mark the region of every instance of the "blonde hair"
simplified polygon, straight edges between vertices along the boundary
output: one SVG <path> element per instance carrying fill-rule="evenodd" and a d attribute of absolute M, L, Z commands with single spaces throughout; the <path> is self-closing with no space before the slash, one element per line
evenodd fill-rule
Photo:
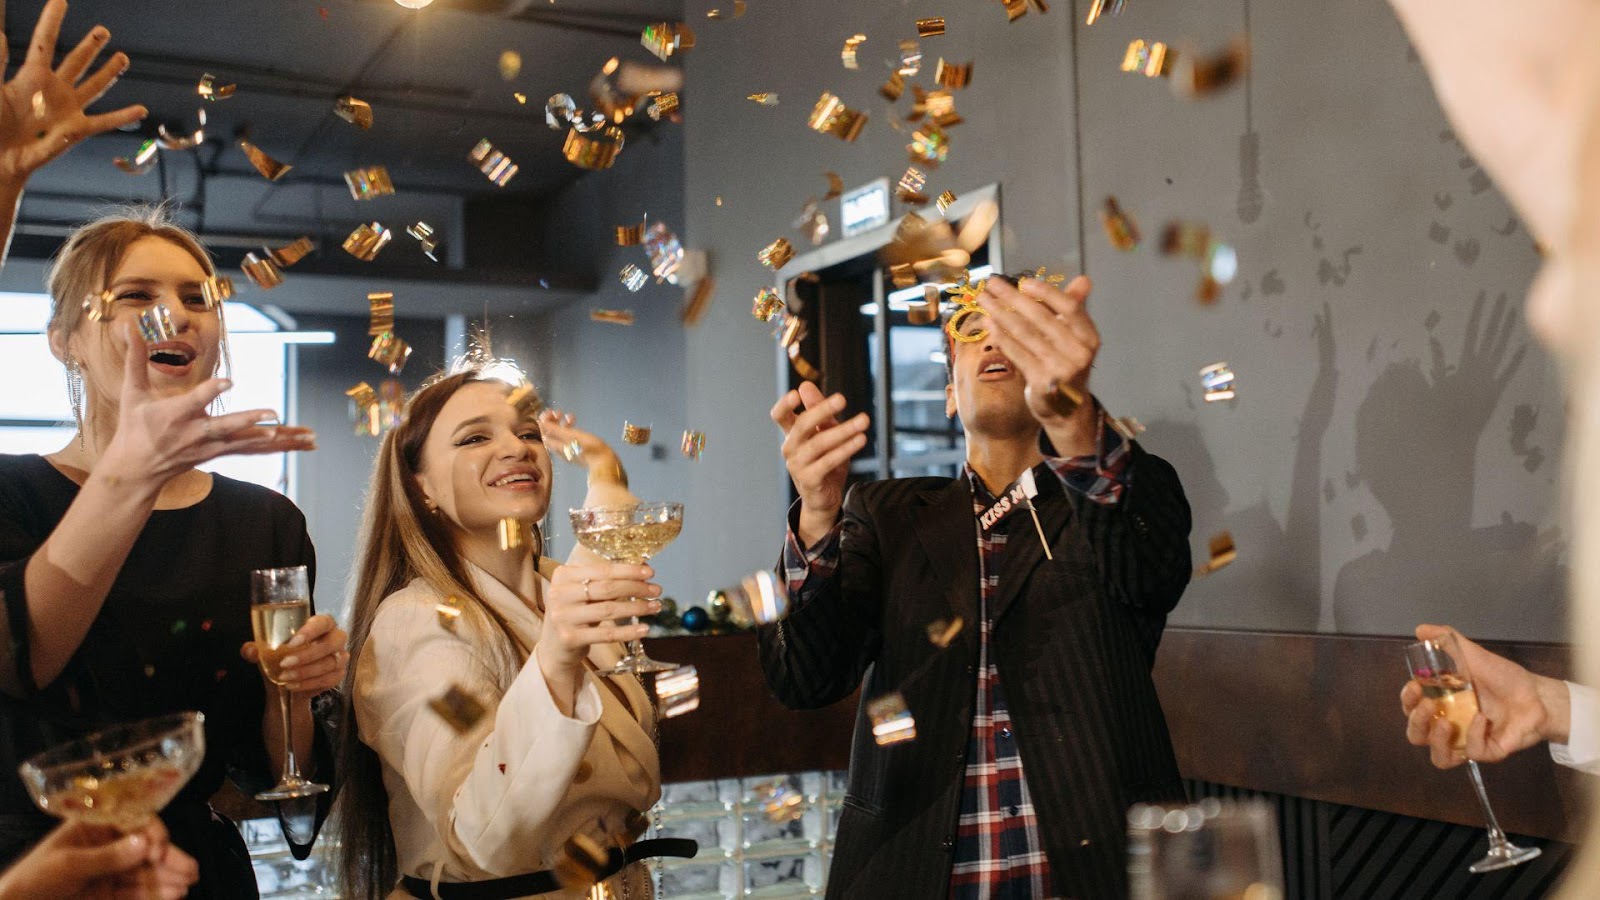
<path fill-rule="evenodd" d="M 85 303 L 104 292 L 133 245 L 148 236 L 163 239 L 184 250 L 200 265 L 207 278 L 215 277 L 217 270 L 208 252 L 195 234 L 173 221 L 167 205 L 144 205 L 130 207 L 87 223 L 76 230 L 59 249 L 46 276 L 47 289 L 51 297 L 51 308 L 47 331 L 52 335 L 59 335 L 63 343 L 78 331 L 88 316 Z M 220 375 L 232 375 L 231 358 L 223 313 L 218 309 Z M 82 411 L 87 416 L 94 407 Z"/>
<path fill-rule="evenodd" d="M 418 577 L 440 594 L 460 600 L 465 620 L 459 627 L 490 638 L 491 669 L 508 682 L 533 649 L 523 645 L 503 618 L 480 597 L 444 517 L 429 512 L 416 476 L 421 469 L 423 445 L 442 407 L 461 387 L 474 382 L 504 383 L 475 369 L 430 380 L 409 399 L 402 420 L 383 437 L 369 488 L 353 581 L 352 605 L 349 614 L 349 665 L 343 686 L 346 702 L 343 720 L 337 823 L 340 839 L 340 885 L 343 896 L 355 900 L 387 896 L 399 875 L 379 757 L 361 738 L 354 710 L 355 673 L 380 604 Z M 543 539 L 534 540 L 534 558 L 538 561 Z M 542 609 L 542 598 L 534 597 L 536 605 Z"/>

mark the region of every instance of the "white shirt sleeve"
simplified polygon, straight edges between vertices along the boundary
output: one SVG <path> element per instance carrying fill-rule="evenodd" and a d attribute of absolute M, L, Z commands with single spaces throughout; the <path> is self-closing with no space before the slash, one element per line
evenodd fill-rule
<path fill-rule="evenodd" d="M 1567 744 L 1550 743 L 1549 747 L 1553 759 L 1556 763 L 1591 774 L 1600 774 L 1600 694 L 1588 687 L 1568 682 L 1570 697 L 1570 724 Z"/>
<path fill-rule="evenodd" d="M 393 596 L 377 616 L 359 669 L 355 702 L 363 737 L 402 778 L 447 852 L 465 864 L 465 869 L 508 875 L 527 870 L 530 849 L 550 843 L 546 832 L 591 742 L 601 714 L 601 698 L 592 679 L 586 679 L 570 718 L 557 709 L 539 665 L 537 647 L 502 695 L 485 661 L 486 651 L 467 639 L 468 623 L 462 621 L 459 636 L 439 626 L 431 603 Z M 470 730 L 460 734 L 428 706 L 453 684 L 467 690 L 488 707 L 488 713 Z"/>

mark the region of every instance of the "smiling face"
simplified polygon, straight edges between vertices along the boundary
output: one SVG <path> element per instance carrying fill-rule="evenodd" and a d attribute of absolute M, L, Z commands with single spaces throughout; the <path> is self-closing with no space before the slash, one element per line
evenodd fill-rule
<path fill-rule="evenodd" d="M 991 334 L 979 341 L 950 341 L 951 380 L 946 387 L 946 415 L 959 414 L 968 434 L 1008 435 L 1039 428 L 1038 424 L 1029 411 L 1024 393 L 1025 383 L 1021 374 L 1007 357 L 996 348 Z M 992 329 L 988 315 L 974 314 L 966 317 L 961 323 L 960 333 L 968 336 Z"/>
<path fill-rule="evenodd" d="M 492 533 L 504 517 L 532 523 L 544 517 L 550 497 L 551 460 L 543 445 L 539 424 L 520 407 L 506 403 L 511 387 L 495 380 L 463 384 L 442 406 L 424 442 L 416 479 L 427 501 L 466 533 L 480 534 Z"/>
<path fill-rule="evenodd" d="M 113 296 L 109 317 L 98 323 L 82 317 L 69 335 L 51 331 L 51 347 L 58 357 L 72 357 L 81 365 L 92 412 L 100 402 L 115 402 L 121 395 L 127 341 L 122 333 L 123 323 L 132 323 L 141 312 L 160 306 L 168 311 L 175 334 L 171 340 L 147 346 L 149 378 L 152 391 L 162 396 L 182 394 L 216 374 L 221 335 L 220 311 L 208 310 L 200 288 L 208 273 L 198 260 L 181 245 L 161 237 L 147 236 L 131 243 L 104 286 Z"/>

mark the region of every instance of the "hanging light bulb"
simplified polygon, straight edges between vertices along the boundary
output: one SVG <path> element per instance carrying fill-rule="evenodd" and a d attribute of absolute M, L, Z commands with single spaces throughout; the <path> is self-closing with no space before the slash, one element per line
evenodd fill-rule
<path fill-rule="evenodd" d="M 429 6 L 434 0 L 394 0 L 398 5 L 412 9 L 420 9 Z"/>

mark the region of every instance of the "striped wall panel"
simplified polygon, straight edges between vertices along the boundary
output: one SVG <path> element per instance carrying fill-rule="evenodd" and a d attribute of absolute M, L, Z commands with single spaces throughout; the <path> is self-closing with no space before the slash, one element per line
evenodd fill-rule
<path fill-rule="evenodd" d="M 1474 877 L 1465 869 L 1483 853 L 1486 843 L 1484 830 L 1352 807 L 1252 791 L 1192 780 L 1187 785 L 1191 796 L 1229 799 L 1259 797 L 1274 805 L 1280 824 L 1287 900 L 1532 900 L 1550 895 L 1571 855 L 1571 846 L 1560 842 L 1513 836 L 1518 845 L 1542 847 L 1543 855 L 1535 861 L 1507 871 Z"/>

